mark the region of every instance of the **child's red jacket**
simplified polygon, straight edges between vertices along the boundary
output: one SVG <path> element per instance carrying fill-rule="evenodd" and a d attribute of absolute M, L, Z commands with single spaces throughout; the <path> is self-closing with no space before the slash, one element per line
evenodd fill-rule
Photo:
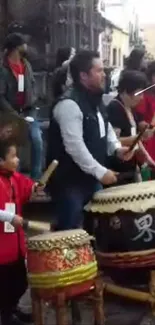
<path fill-rule="evenodd" d="M 0 209 L 5 209 L 5 204 L 12 202 L 16 204 L 16 214 L 22 215 L 22 209 L 23 205 L 29 200 L 31 195 L 34 182 L 30 179 L 19 173 L 14 173 L 9 175 L 8 172 L 2 171 L 0 169 Z M 13 233 L 4 233 L 4 222 L 0 222 L 0 265 L 5 264 L 11 263 L 18 260 L 19 256 L 25 256 L 26 250 L 25 236 L 22 227 L 20 227 Z"/>

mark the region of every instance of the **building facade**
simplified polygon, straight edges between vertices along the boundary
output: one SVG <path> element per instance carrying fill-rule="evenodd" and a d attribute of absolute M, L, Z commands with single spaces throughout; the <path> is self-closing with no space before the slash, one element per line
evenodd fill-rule
<path fill-rule="evenodd" d="M 104 31 L 100 34 L 99 43 L 99 51 L 102 59 L 103 59 L 105 66 L 109 67 L 111 62 L 110 55 L 111 57 L 111 51 L 112 37 L 113 31 L 112 24 L 109 22 L 105 20 L 105 27 Z"/>
<path fill-rule="evenodd" d="M 66 46 L 72 46 L 78 49 L 81 48 L 98 49 L 98 43 L 99 35 L 104 28 L 104 22 L 103 18 L 97 9 L 98 1 L 99 0 L 33 0 L 33 6 L 32 4 L 32 0 L 2 0 L 2 10 L 0 10 L 0 31 L 1 39 L 3 39 L 8 31 L 19 31 L 25 34 L 33 50 L 34 56 L 36 53 L 36 62 L 43 62 L 46 56 L 51 59 L 53 59 L 58 48 Z"/>
<path fill-rule="evenodd" d="M 125 57 L 128 56 L 129 52 L 129 34 L 127 29 L 123 28 L 123 21 L 121 24 L 121 19 L 117 15 L 116 13 L 123 9 L 123 0 L 122 1 L 110 0 L 100 0 L 98 4 L 98 9 L 102 16 L 105 20 L 105 27 L 104 31 L 100 34 L 99 50 L 104 61 L 106 66 L 123 68 L 124 62 Z M 117 21 L 117 18 L 119 23 L 115 25 L 115 21 Z M 110 8 L 108 16 L 107 13 L 108 9 Z M 111 11 L 111 16 L 110 14 Z"/>
<path fill-rule="evenodd" d="M 129 33 L 125 32 L 124 30 L 120 28 L 120 30 L 117 26 L 113 26 L 112 40 L 111 44 L 110 61 L 110 66 L 113 67 L 118 67 L 122 69 L 124 67 L 124 63 L 125 59 L 129 54 Z"/>
<path fill-rule="evenodd" d="M 142 33 L 143 43 L 148 54 L 148 55 L 151 59 L 155 59 L 155 40 L 154 36 L 155 28 L 155 24 L 146 24 L 148 25 L 144 25 L 140 26 L 142 27 Z"/>
<path fill-rule="evenodd" d="M 99 50 L 102 58 L 106 66 L 111 67 L 116 67 L 123 68 L 125 59 L 129 54 L 129 33 L 126 32 L 122 29 L 116 26 L 109 21 L 107 19 L 105 22 L 106 26 L 104 31 L 101 33 L 100 38 L 100 43 Z"/>

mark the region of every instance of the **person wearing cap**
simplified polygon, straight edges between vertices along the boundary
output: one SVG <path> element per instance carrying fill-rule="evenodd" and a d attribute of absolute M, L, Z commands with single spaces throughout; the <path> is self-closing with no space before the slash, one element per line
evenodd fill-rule
<path fill-rule="evenodd" d="M 17 33 L 13 33 L 8 35 L 5 42 L 4 47 L 4 59 L 0 68 L 0 111 L 5 113 L 9 113 L 17 116 L 27 121 L 30 139 L 31 141 L 31 177 L 36 180 L 40 178 L 41 173 L 42 149 L 43 145 L 40 128 L 36 119 L 36 108 L 35 106 L 36 102 L 35 85 L 33 73 L 31 65 L 26 58 L 27 45 L 22 35 Z"/>

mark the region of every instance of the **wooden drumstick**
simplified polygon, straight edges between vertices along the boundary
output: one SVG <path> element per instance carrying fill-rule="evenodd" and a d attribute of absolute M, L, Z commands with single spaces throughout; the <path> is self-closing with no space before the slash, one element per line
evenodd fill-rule
<path fill-rule="evenodd" d="M 148 128 L 150 127 L 148 126 L 146 126 L 137 136 L 135 140 L 131 146 L 130 147 L 128 152 L 134 151 L 133 150 L 136 146 L 143 136 L 143 135 Z"/>
<path fill-rule="evenodd" d="M 49 179 L 57 167 L 59 163 L 58 162 L 57 160 L 53 160 L 51 164 L 49 165 L 47 169 L 43 174 L 39 181 L 39 185 L 44 186 L 46 185 Z"/>
<path fill-rule="evenodd" d="M 150 86 L 145 88 L 142 90 L 135 93 L 134 96 L 137 96 L 150 89 L 154 87 L 155 87 L 155 84 L 154 84 Z"/>
<path fill-rule="evenodd" d="M 24 220 L 23 223 L 23 227 L 25 231 L 30 230 L 45 232 L 49 232 L 51 228 L 51 226 L 49 222 L 31 221 L 33 220 Z"/>

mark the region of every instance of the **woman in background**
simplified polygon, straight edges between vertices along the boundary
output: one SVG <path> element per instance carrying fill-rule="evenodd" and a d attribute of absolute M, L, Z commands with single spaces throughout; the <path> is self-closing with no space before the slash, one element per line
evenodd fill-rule
<path fill-rule="evenodd" d="M 52 84 L 53 92 L 54 99 L 56 99 L 63 94 L 63 93 L 68 85 L 69 87 L 71 83 L 70 73 L 69 75 L 69 64 L 71 60 L 75 54 L 75 49 L 73 48 L 61 48 L 57 51 L 56 60 L 56 68 L 53 75 L 53 80 Z"/>
<path fill-rule="evenodd" d="M 133 49 L 126 61 L 126 66 L 125 70 L 135 70 L 144 72 L 146 68 L 145 51 L 140 49 Z"/>
<path fill-rule="evenodd" d="M 146 68 L 145 51 L 140 49 L 133 49 L 129 56 L 125 60 L 125 67 L 121 72 L 119 78 L 120 81 L 122 77 L 125 72 L 129 70 L 134 71 L 138 71 L 143 72 L 147 69 Z M 119 85 L 119 80 L 118 83 Z M 117 86 L 118 88 L 118 85 Z"/>

